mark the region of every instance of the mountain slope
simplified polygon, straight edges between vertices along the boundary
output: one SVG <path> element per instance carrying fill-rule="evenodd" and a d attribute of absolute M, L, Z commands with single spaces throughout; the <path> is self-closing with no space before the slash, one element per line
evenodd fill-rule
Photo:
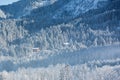
<path fill-rule="evenodd" d="M 101 7 L 102 7 L 106 5 L 107 5 L 107 0 L 106 1 L 102 1 L 104 2 L 97 0 L 99 1 L 93 0 L 75 0 L 77 1 L 71 0 L 60 0 L 58 1 L 52 5 L 44 7 L 45 8 L 39 8 L 35 10 L 32 11 L 34 12 L 30 12 L 32 13 L 28 16 L 27 16 L 26 20 L 27 19 L 29 23 L 30 21 L 28 20 L 33 20 L 36 24 L 34 25 L 34 23 L 30 23 L 30 25 L 37 27 L 39 28 L 39 25 L 41 26 L 40 28 L 43 27 L 50 26 L 63 23 L 65 22 L 69 22 L 69 21 L 74 19 L 75 18 L 79 15 L 88 11 L 92 9 L 94 9 L 101 8 L 97 6 L 99 5 L 97 4 L 101 3 L 101 2 L 106 4 L 101 4 Z M 30 26 L 28 25 L 27 25 L 28 27 L 27 28 Z M 38 23 L 43 23 L 41 24 Z"/>
<path fill-rule="evenodd" d="M 5 53 L 13 56 L 17 55 L 21 56 L 20 55 L 32 53 L 32 48 L 34 47 L 38 47 L 42 50 L 58 50 L 56 51 L 68 49 L 69 50 L 80 50 L 78 49 L 94 46 L 98 46 L 114 44 L 114 43 L 119 42 L 120 38 L 119 33 L 120 35 L 119 27 L 120 23 L 119 22 L 119 7 L 117 8 L 114 7 L 119 1 L 117 2 L 113 1 L 111 2 L 104 0 L 106 1 L 86 0 L 76 0 L 78 1 L 70 0 L 60 0 L 56 1 L 50 1 L 51 3 L 53 2 L 53 4 L 40 7 L 40 5 L 38 8 L 34 9 L 31 8 L 31 13 L 25 16 L 21 17 L 20 18 L 21 14 L 19 19 L 15 17 L 16 15 L 13 16 L 14 19 L 9 18 L 4 20 L 1 20 L 0 24 L 1 30 L 1 42 L 3 47 L 2 49 L 1 47 L 1 54 Z M 10 6 L 14 7 L 15 8 L 14 5 L 16 5 L 21 9 L 13 9 L 11 14 L 14 13 L 15 10 L 19 10 L 23 12 L 26 7 L 26 6 L 31 7 L 30 3 L 31 4 L 37 1 L 41 3 L 41 0 L 29 0 L 31 1 L 25 0 L 26 1 L 22 0 L 21 1 L 8 5 L 8 8 L 12 8 Z M 7 11 L 3 13 L 6 13 L 10 11 L 7 8 L 7 6 L 2 6 L 0 10 L 5 10 Z M 22 4 L 24 1 L 24 3 L 21 8 L 20 6 L 16 4 Z M 65 45 L 64 43 L 69 43 L 69 45 Z M 66 14 L 70 12 L 70 15 Z M 75 9 L 71 8 L 74 7 Z M 77 10 L 77 13 L 73 13 L 76 12 Z M 115 8 L 114 12 L 113 10 Z M 4 38 L 5 41 L 3 41 Z M 14 48 L 14 49 L 11 48 L 15 47 Z M 110 16 L 105 16 L 108 15 Z M 2 41 L 4 42 L 3 44 Z"/>
<path fill-rule="evenodd" d="M 0 6 L 0 80 L 8 79 L 12 80 L 16 79 L 29 80 L 87 80 L 89 79 L 92 80 L 119 80 L 120 56 L 120 11 L 119 0 L 21 0 L 9 5 L 4 6 Z M 39 49 L 39 50 L 34 52 L 34 49 Z M 92 78 L 90 79 L 90 75 Z"/>
<path fill-rule="evenodd" d="M 5 4 L 5 6 L 1 6 L 0 9 L 4 12 L 6 13 L 7 18 L 17 18 L 30 14 L 30 13 L 32 10 L 37 8 L 40 7 L 46 6 L 52 4 L 58 0 L 21 0 L 19 1 L 14 3 L 6 6 Z"/>

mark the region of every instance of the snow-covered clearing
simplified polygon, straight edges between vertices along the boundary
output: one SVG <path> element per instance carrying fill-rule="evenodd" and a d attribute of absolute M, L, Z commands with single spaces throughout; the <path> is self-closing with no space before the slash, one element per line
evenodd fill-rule
<path fill-rule="evenodd" d="M 101 47 L 96 47 L 84 49 L 78 51 L 55 54 L 44 59 L 40 59 L 25 61 L 24 62 L 24 58 L 22 62 L 22 59 L 17 62 L 15 62 L 15 58 L 6 57 L 6 59 L 2 58 L 0 58 L 0 80 L 119 80 L 120 78 L 120 45 L 118 44 L 114 45 Z"/>

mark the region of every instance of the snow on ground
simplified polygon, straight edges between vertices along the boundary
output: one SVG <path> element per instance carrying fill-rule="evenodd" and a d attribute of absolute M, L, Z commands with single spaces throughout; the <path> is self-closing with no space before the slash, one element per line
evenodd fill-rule
<path fill-rule="evenodd" d="M 87 64 L 72 66 L 67 65 L 63 64 L 62 65 L 58 64 L 59 65 L 53 66 L 52 65 L 47 68 L 30 68 L 24 69 L 26 68 L 21 68 L 18 70 L 14 72 L 15 71 L 8 72 L 4 71 L 0 73 L 0 78 L 1 78 L 0 80 L 27 80 L 120 80 L 120 65 L 112 66 L 106 66 L 108 65 L 101 67 L 96 67 L 93 69 L 91 69 L 91 68 L 87 66 Z"/>
<path fill-rule="evenodd" d="M 0 18 L 6 18 L 6 16 L 4 12 L 0 9 Z"/>
<path fill-rule="evenodd" d="M 4 56 L 0 58 L 0 80 L 120 80 L 120 46 L 119 44 L 115 44 L 115 45 L 100 47 L 96 47 L 84 49 L 78 51 L 70 52 L 64 52 L 47 57 L 43 59 L 35 58 L 37 59 L 29 59 L 29 57 L 22 59 L 24 58 L 16 58 L 6 57 L 6 60 Z M 27 60 L 28 58 L 28 62 Z"/>

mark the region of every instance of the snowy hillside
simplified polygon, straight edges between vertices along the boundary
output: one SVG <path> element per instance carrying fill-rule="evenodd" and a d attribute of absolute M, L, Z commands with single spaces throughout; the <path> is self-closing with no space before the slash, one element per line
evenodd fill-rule
<path fill-rule="evenodd" d="M 6 17 L 5 13 L 1 10 L 0 11 L 0 18 L 6 18 Z"/>
<path fill-rule="evenodd" d="M 120 12 L 120 0 L 21 0 L 10 5 L 0 6 L 0 80 L 119 80 L 120 70 Z"/>
<path fill-rule="evenodd" d="M 6 6 L 1 6 L 0 8 L 4 11 L 5 11 L 7 18 L 18 18 L 22 16 L 29 15 L 32 10 L 40 7 L 46 6 L 52 4 L 58 0 L 21 0 L 12 4 L 10 4 Z"/>

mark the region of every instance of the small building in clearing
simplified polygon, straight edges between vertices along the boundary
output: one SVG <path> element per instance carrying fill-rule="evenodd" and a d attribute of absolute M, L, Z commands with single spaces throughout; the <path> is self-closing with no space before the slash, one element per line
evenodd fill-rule
<path fill-rule="evenodd" d="M 36 47 L 37 48 L 32 48 L 33 53 L 40 52 L 40 48 Z"/>

